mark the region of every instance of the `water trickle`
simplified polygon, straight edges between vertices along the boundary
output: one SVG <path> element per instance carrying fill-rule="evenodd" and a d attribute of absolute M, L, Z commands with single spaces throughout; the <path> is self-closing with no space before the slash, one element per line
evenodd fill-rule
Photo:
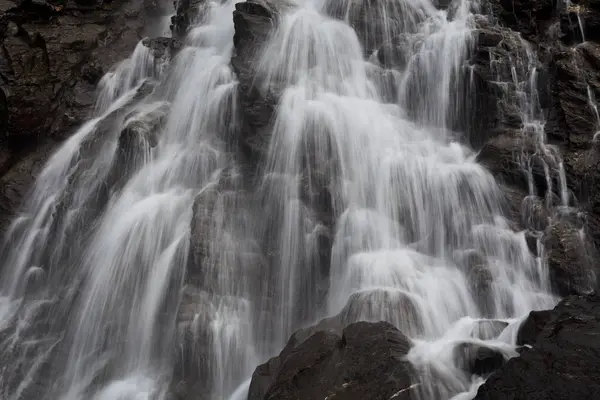
<path fill-rule="evenodd" d="M 598 110 L 598 105 L 597 105 L 595 97 L 589 85 L 588 84 L 586 89 L 587 91 L 588 101 L 590 108 L 591 108 L 596 119 L 596 126 L 598 130 L 594 133 L 597 134 L 600 130 L 600 114 Z"/>
<path fill-rule="evenodd" d="M 530 253 L 524 232 L 515 232 L 503 214 L 504 198 L 492 175 L 475 161 L 476 153 L 459 141 L 450 129 L 464 110 L 455 97 L 464 81 L 465 64 L 473 45 L 473 2 L 456 0 L 447 12 L 438 10 L 427 0 L 317 0 L 287 2 L 256 59 L 254 82 L 262 93 L 276 93 L 279 100 L 268 129 L 268 144 L 255 181 L 251 181 L 238 154 L 227 145 L 243 121 L 238 120 L 239 83 L 231 67 L 234 1 L 209 2 L 188 34 L 186 45 L 167 66 L 142 44 L 101 81 L 95 114 L 47 162 L 26 205 L 11 227 L 3 248 L 0 308 L 0 351 L 19 367 L 0 371 L 3 398 L 52 400 L 165 399 L 179 380 L 192 379 L 209 399 L 244 399 L 254 366 L 280 350 L 293 331 L 321 317 L 339 314 L 344 322 L 389 320 L 415 341 L 409 359 L 421 373 L 434 375 L 418 388 L 423 399 L 471 398 L 484 378 L 459 367 L 455 349 L 473 345 L 490 347 L 507 357 L 514 356 L 515 322 L 532 309 L 550 308 L 555 302 L 543 257 Z M 537 90 L 536 54 L 518 37 L 522 52 L 510 65 L 511 80 L 502 84 L 512 92 L 522 121 L 521 137 L 533 143 L 534 152 L 518 156 L 530 179 L 531 210 L 538 195 L 554 206 L 553 188 L 559 192 L 563 207 L 571 202 L 559 153 L 547 144 Z M 379 45 L 410 43 L 402 56 L 405 62 L 384 88 L 376 73 L 380 68 Z M 541 158 L 547 192 L 537 193 L 533 168 Z"/>

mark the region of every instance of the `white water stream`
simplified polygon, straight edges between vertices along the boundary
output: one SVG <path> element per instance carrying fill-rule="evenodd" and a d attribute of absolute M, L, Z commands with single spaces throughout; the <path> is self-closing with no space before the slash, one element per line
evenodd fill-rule
<path fill-rule="evenodd" d="M 326 13 L 351 18 L 352 0 L 292 1 L 259 57 L 256 81 L 263 88 L 282 87 L 266 155 L 255 183 L 239 182 L 241 166 L 225 140 L 236 129 L 237 79 L 231 68 L 234 1 L 210 2 L 205 16 L 189 34 L 186 45 L 168 67 L 158 63 L 140 43 L 132 56 L 101 81 L 95 115 L 49 159 L 21 213 L 10 229 L 3 249 L 0 288 L 0 352 L 19 363 L 2 367 L 1 396 L 9 400 L 158 400 L 167 398 L 182 332 L 192 335 L 202 347 L 190 353 L 199 374 L 209 381 L 200 390 L 211 399 L 243 399 L 254 367 L 281 349 L 294 329 L 343 311 L 346 321 L 389 320 L 416 342 L 408 358 L 419 368 L 439 377 L 421 386 L 423 399 L 471 398 L 483 379 L 460 370 L 452 356 L 455 343 L 483 343 L 513 357 L 516 325 L 531 310 L 554 306 L 545 264 L 530 252 L 523 232 L 514 232 L 503 214 L 504 196 L 491 174 L 475 162 L 476 153 L 450 134 L 447 123 L 459 110 L 452 93 L 472 45 L 472 13 L 477 4 L 456 0 L 448 11 L 439 11 L 427 0 L 379 0 L 372 14 L 387 21 L 381 30 L 369 31 L 369 40 L 407 33 L 416 41 L 405 69 L 395 74 L 399 102 L 387 104 L 358 36 L 345 20 L 330 18 Z M 208 222 L 203 231 L 207 257 L 194 275 L 188 271 L 191 227 L 204 213 Z M 544 146 L 543 126 L 528 89 L 521 107 L 526 129 L 532 129 Z M 500 335 L 477 329 L 484 320 L 501 320 L 510 324 Z M 326 266 L 317 256 L 322 238 L 327 238 L 332 250 Z"/>

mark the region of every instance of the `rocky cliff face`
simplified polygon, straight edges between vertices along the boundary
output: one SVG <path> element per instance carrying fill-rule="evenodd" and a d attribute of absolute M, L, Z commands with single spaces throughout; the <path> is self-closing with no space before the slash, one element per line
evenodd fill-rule
<path fill-rule="evenodd" d="M 453 128 L 466 132 L 471 145 L 480 151 L 477 159 L 493 173 L 506 193 L 515 230 L 526 230 L 532 253 L 537 251 L 537 240 L 545 246 L 555 292 L 569 297 L 554 310 L 541 314 L 532 313 L 520 331 L 520 344 L 534 346 L 509 362 L 495 349 L 479 349 L 463 343 L 456 347 L 456 357 L 462 357 L 465 372 L 484 376 L 497 371 L 481 388 L 477 398 L 495 399 L 527 397 L 538 399 L 582 399 L 598 385 L 595 335 L 598 298 L 588 295 L 596 289 L 597 247 L 600 242 L 600 142 L 596 134 L 600 129 L 596 99 L 600 99 L 600 2 L 593 0 L 564 3 L 551 0 L 487 0 L 474 20 L 473 45 L 456 95 L 469 106 L 451 122 Z M 18 3 L 0 0 L 0 37 L 2 41 L 0 67 L 0 231 L 5 229 L 41 166 L 57 145 L 82 123 L 93 106 L 96 85 L 111 66 L 128 55 L 142 36 L 144 21 L 165 11 L 159 2 L 135 0 L 49 2 L 29 0 Z M 360 323 L 347 326 L 342 316 L 295 334 L 281 353 L 256 369 L 248 399 L 414 399 L 415 372 L 404 358 L 413 345 L 402 333 L 387 323 Z M 263 92 L 256 85 L 254 56 L 278 22 L 278 3 L 255 0 L 239 3 L 232 17 L 235 25 L 234 48 L 231 63 L 239 81 L 238 91 L 241 126 L 236 126 L 232 145 L 238 146 L 254 171 L 261 159 L 278 97 L 277 91 Z M 378 50 L 373 72 L 387 88 L 394 71 L 405 67 L 406 57 L 419 43 L 414 37 L 397 36 L 392 43 L 381 43 L 382 31 L 365 26 L 361 18 L 370 12 L 368 1 L 356 3 L 350 14 L 352 25 L 366 49 Z M 176 368 L 177 397 L 186 399 L 201 398 L 207 372 L 197 367 L 205 337 L 183 335 L 184 349 L 197 349 L 183 354 Z M 191 288 L 184 296 L 178 322 L 188 327 L 194 314 L 188 304 L 202 304 L 201 294 L 195 292 L 206 247 L 202 237 L 202 225 L 208 217 L 195 210 L 189 271 Z M 192 21 L 202 16 L 204 1 L 185 0 L 177 2 L 172 21 L 174 37 L 184 37 Z M 145 42 L 160 57 L 171 57 L 182 45 L 179 41 L 161 38 Z M 325 183 L 309 191 L 319 195 L 319 217 L 325 227 L 331 224 L 332 215 Z M 537 93 L 531 115 L 523 116 L 518 99 L 525 86 Z M 485 304 L 486 267 L 479 264 L 476 285 Z M 543 122 L 546 141 L 541 144 L 533 123 L 528 118 Z M 494 327 L 496 337 L 506 326 L 500 320 Z M 329 254 L 324 251 L 322 264 L 327 266 Z M 549 378 L 538 380 L 540 370 Z M 532 180 L 523 171 L 530 168 Z M 559 190 L 565 181 L 567 191 Z M 388 93 L 393 101 L 397 93 Z"/>
<path fill-rule="evenodd" d="M 565 299 L 555 310 L 531 315 L 520 330 L 520 344 L 534 345 L 504 366 L 505 359 L 490 349 L 471 351 L 475 358 L 466 360 L 466 369 L 478 375 L 487 375 L 500 368 L 480 389 L 477 398 L 494 399 L 514 398 L 567 399 L 588 398 L 600 381 L 595 373 L 594 338 L 597 299 L 591 295 L 597 288 L 597 249 L 600 242 L 598 167 L 600 152 L 597 134 L 600 128 L 596 99 L 600 98 L 600 44 L 595 27 L 600 17 L 600 6 L 594 1 L 564 2 L 548 0 L 512 1 L 490 0 L 482 3 L 481 14 L 474 17 L 473 47 L 466 65 L 470 75 L 463 79 L 462 99 L 468 106 L 465 113 L 452 122 L 454 127 L 467 133 L 472 146 L 480 150 L 478 160 L 492 172 L 504 190 L 515 230 L 524 230 L 532 252 L 538 254 L 538 241 L 546 250 L 541 256 L 547 259 L 554 291 L 561 296 L 579 295 Z M 419 398 L 410 390 L 419 380 L 410 369 L 403 370 L 387 393 L 383 382 L 373 378 L 368 389 L 362 387 L 355 393 L 349 388 L 363 377 L 344 379 L 327 369 L 333 359 L 343 364 L 344 344 L 343 323 L 333 318 L 303 332 L 296 333 L 279 356 L 258 367 L 252 381 L 249 399 L 286 398 L 314 398 L 357 399 L 366 396 L 370 398 Z M 252 87 L 250 49 L 264 34 L 264 29 L 276 24 L 276 13 L 258 2 L 240 5 L 236 13 L 236 51 L 233 62 L 238 74 L 249 136 L 262 134 L 260 128 L 269 122 L 277 93 L 261 94 Z M 399 35 L 392 43 L 373 43 L 375 35 L 368 36 L 357 23 L 358 36 L 372 49 L 379 47 L 377 59 L 381 74 L 405 67 L 406 57 L 419 42 L 414 38 Z M 368 375 L 374 358 L 365 354 L 363 373 Z M 528 92 L 530 112 L 523 113 L 523 93 Z M 372 338 L 384 334 L 385 329 L 373 326 Z M 391 369 L 381 373 L 390 378 L 397 370 Z M 535 379 L 540 370 L 544 372 L 544 379 Z M 568 372 L 569 365 L 576 365 L 572 374 Z M 535 342 L 523 338 L 528 336 L 537 338 Z M 431 398 L 445 398 L 438 393 Z M 500 323 L 498 333 L 505 328 Z"/>
<path fill-rule="evenodd" d="M 123 1 L 62 1 L 27 0 L 19 1 L 3 0 L 0 4 L 0 230 L 4 231 L 41 167 L 56 146 L 86 120 L 95 102 L 96 86 L 105 73 L 130 54 L 142 36 L 145 22 L 162 13 L 159 3 L 139 0 Z"/>

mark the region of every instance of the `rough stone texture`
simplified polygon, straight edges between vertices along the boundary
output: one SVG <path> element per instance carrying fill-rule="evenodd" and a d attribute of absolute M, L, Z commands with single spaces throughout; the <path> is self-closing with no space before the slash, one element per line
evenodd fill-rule
<path fill-rule="evenodd" d="M 303 341 L 296 341 L 293 337 L 280 355 L 257 368 L 253 375 L 248 400 L 282 400 L 291 399 L 319 400 L 327 398 L 345 400 L 361 399 L 386 400 L 392 398 L 401 400 L 414 398 L 411 383 L 412 370 L 409 363 L 403 359 L 410 349 L 411 343 L 404 335 L 390 324 L 383 322 L 376 323 L 358 322 L 345 327 L 341 336 L 331 331 L 318 331 Z"/>
<path fill-rule="evenodd" d="M 248 156 L 254 159 L 260 157 L 260 151 L 266 147 L 267 136 L 261 133 L 267 129 L 272 119 L 275 107 L 278 101 L 278 94 L 271 91 L 264 93 L 258 86 L 256 76 L 257 59 L 270 33 L 275 27 L 277 23 L 277 12 L 271 3 L 255 0 L 236 4 L 236 9 L 233 14 L 235 33 L 233 38 L 234 48 L 231 60 L 231 65 L 239 80 L 238 92 L 242 117 L 244 121 L 242 135 L 238 140 Z"/>
<path fill-rule="evenodd" d="M 142 42 L 142 44 L 149 48 L 152 52 L 153 57 L 158 60 L 165 61 L 165 62 L 170 61 L 172 57 L 174 57 L 183 45 L 180 41 L 174 38 L 162 37 L 157 37 L 155 38 L 145 38 Z"/>
<path fill-rule="evenodd" d="M 553 160 L 548 158 L 542 159 L 537 153 L 538 148 L 534 139 L 517 130 L 513 130 L 501 134 L 487 141 L 481 150 L 477 157 L 477 161 L 487 167 L 500 183 L 515 187 L 521 190 L 526 194 L 528 191 L 528 180 L 524 166 L 524 161 L 528 159 L 533 160 L 532 171 L 534 178 L 534 182 L 539 194 L 543 196 L 547 190 L 547 184 L 543 164 L 545 160 L 547 164 L 554 165 Z"/>
<path fill-rule="evenodd" d="M 53 141 L 47 141 L 40 144 L 35 143 L 35 152 L 27 148 L 23 150 L 2 150 L 2 172 L 0 178 L 0 232 L 3 232 L 10 224 L 13 217 L 16 213 L 21 202 L 33 183 L 36 177 L 43 167 L 45 162 L 57 146 L 57 143 Z"/>
<path fill-rule="evenodd" d="M 488 0 L 485 4 L 490 12 L 498 18 L 502 25 L 522 33 L 525 38 L 535 40 L 545 33 L 552 23 L 551 17 L 555 14 L 557 0 Z"/>
<path fill-rule="evenodd" d="M 1 233 L 14 215 L 41 167 L 58 143 L 70 135 L 87 117 L 95 101 L 96 85 L 105 72 L 129 55 L 141 37 L 146 12 L 154 10 L 137 0 L 84 3 L 71 1 L 51 3 L 35 2 L 28 0 L 18 3 L 7 0 L 2 2 L 0 21 L 0 231 Z"/>
<path fill-rule="evenodd" d="M 585 242 L 582 238 L 580 232 L 580 228 L 573 223 L 567 220 L 560 220 L 555 222 L 549 227 L 543 240 L 547 253 L 547 257 L 551 280 L 557 293 L 564 296 L 571 294 L 587 294 L 594 290 L 595 284 L 596 267 L 594 266 L 593 255 Z"/>
<path fill-rule="evenodd" d="M 481 400 L 589 400 L 596 399 L 600 389 L 600 296 L 571 296 L 566 298 L 552 311 L 550 320 L 541 329 L 535 340 L 531 349 L 523 349 L 520 356 L 509 360 L 505 366 L 490 377 L 484 385 L 480 387 L 476 399 Z M 539 327 L 541 323 L 533 322 Z"/>
<path fill-rule="evenodd" d="M 492 23 L 489 17 L 477 16 L 475 22 L 477 28 L 473 32 L 475 44 L 470 61 L 472 66 L 468 73 L 465 97 L 469 112 L 465 117 L 464 124 L 461 128 L 466 130 L 471 143 L 475 148 L 479 148 L 489 139 L 504 131 L 509 131 L 520 127 L 522 122 L 515 95 L 516 87 L 513 82 L 511 69 L 515 66 L 517 74 L 522 75 L 528 72 L 527 45 L 521 38 L 518 33 Z"/>
<path fill-rule="evenodd" d="M 598 130 L 597 118 L 593 109 L 590 105 L 588 89 L 594 98 L 600 98 L 600 66 L 596 63 L 600 58 L 600 44 L 589 42 L 577 47 L 573 50 L 559 46 L 550 48 L 548 57 L 550 107 L 548 111 L 548 121 L 545 129 L 549 138 L 565 144 L 567 152 L 588 148 L 593 138 L 594 133 Z"/>
<path fill-rule="evenodd" d="M 171 24 L 170 28 L 175 36 L 182 37 L 188 32 L 190 25 L 195 21 L 203 17 L 203 11 L 205 10 L 206 0 L 176 0 L 174 3 L 176 12 L 174 16 L 171 17 Z"/>
<path fill-rule="evenodd" d="M 2 49 L 5 61 L 1 67 L 3 91 L 7 93 L 8 119 L 7 136 L 37 136 L 63 138 L 69 135 L 72 129 L 82 123 L 94 101 L 95 85 L 103 74 L 113 65 L 127 56 L 139 41 L 143 23 L 141 3 L 137 1 L 111 3 L 86 7 L 67 2 L 63 8 L 55 6 L 56 11 L 43 14 L 32 10 L 33 4 L 25 2 L 7 11 L 3 18 Z"/>

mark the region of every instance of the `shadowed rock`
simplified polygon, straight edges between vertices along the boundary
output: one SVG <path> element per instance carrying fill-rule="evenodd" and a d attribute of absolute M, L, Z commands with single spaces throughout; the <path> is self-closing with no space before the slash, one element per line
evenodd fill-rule
<path fill-rule="evenodd" d="M 517 336 L 517 345 L 534 345 L 537 339 L 537 336 L 541 333 L 545 326 L 553 317 L 553 312 L 550 310 L 546 310 L 542 311 L 531 311 L 526 319 L 519 328 Z"/>
<path fill-rule="evenodd" d="M 543 240 L 547 251 L 547 257 L 551 280 L 555 289 L 560 295 L 579 294 L 587 294 L 596 288 L 596 270 L 593 265 L 589 248 L 581 234 L 580 228 L 579 228 L 569 221 L 560 220 L 555 222 L 549 227 Z"/>
<path fill-rule="evenodd" d="M 502 399 L 521 400 L 569 400 L 592 399 L 600 392 L 600 298 L 596 296 L 572 296 L 565 298 L 551 313 L 552 319 L 542 327 L 531 349 L 524 349 L 519 357 L 513 358 L 502 368 L 491 376 L 479 389 L 475 400 L 498 400 Z"/>
<path fill-rule="evenodd" d="M 477 375 L 487 375 L 492 373 L 500 368 L 506 363 L 506 359 L 501 351 L 493 348 L 472 343 L 461 343 L 455 347 L 453 354 L 458 367 L 469 373 Z"/>
<path fill-rule="evenodd" d="M 258 367 L 254 372 L 247 400 L 290 400 L 295 399 L 318 400 L 332 398 L 345 400 L 362 399 L 413 399 L 411 380 L 412 370 L 410 364 L 403 359 L 411 347 L 410 340 L 390 324 L 383 322 L 376 323 L 358 322 L 345 327 L 341 336 L 331 331 L 318 331 L 302 341 L 291 340 L 279 356 Z"/>

